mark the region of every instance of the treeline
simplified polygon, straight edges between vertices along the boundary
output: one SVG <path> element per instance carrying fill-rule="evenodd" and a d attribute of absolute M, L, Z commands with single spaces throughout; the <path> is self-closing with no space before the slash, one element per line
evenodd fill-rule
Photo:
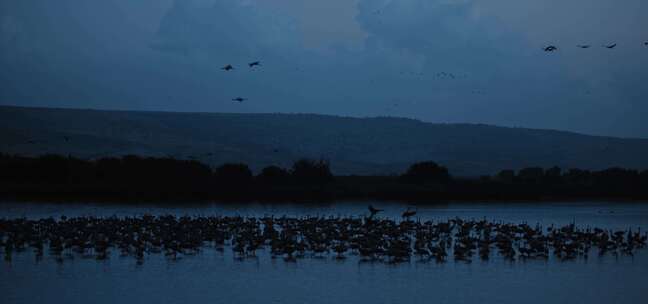
<path fill-rule="evenodd" d="M 57 155 L 47 155 L 39 157 L 25 157 L 0 154 L 0 196 L 20 198 L 42 197 L 51 198 L 132 199 L 136 200 L 151 199 L 256 200 L 284 200 L 288 201 L 353 199 L 418 200 L 427 201 L 454 200 L 595 199 L 648 199 L 648 170 L 641 171 L 616 168 L 598 171 L 552 168 L 526 168 L 518 171 L 504 170 L 495 175 L 473 179 L 452 177 L 447 168 L 430 161 L 413 164 L 401 175 L 381 176 L 333 176 L 328 161 L 305 159 L 298 160 L 289 168 L 270 166 L 262 169 L 256 176 L 246 164 L 236 163 L 224 164 L 214 168 L 196 161 L 132 156 L 87 160 Z"/>

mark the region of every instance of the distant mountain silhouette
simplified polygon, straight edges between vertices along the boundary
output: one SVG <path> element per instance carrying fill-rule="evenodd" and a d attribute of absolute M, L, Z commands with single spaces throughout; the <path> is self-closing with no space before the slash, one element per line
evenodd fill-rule
<path fill-rule="evenodd" d="M 389 174 L 402 172 L 412 163 L 425 160 L 432 160 L 447 167 L 455 176 L 473 176 L 495 173 L 503 169 L 516 169 L 535 166 L 542 167 L 559 166 L 563 168 L 601 169 L 618 166 L 627 168 L 648 169 L 648 139 L 627 139 L 584 135 L 568 132 L 519 128 L 510 128 L 472 124 L 438 124 L 400 118 L 354 118 L 307 114 L 242 114 L 112 111 L 36 108 L 0 106 L 0 152 L 33 156 L 51 153 L 76 156 L 82 158 L 94 158 L 132 154 L 193 159 L 214 165 L 230 162 L 241 162 L 249 164 L 256 171 L 268 165 L 290 166 L 294 160 L 304 157 L 329 160 L 334 174 Z"/>

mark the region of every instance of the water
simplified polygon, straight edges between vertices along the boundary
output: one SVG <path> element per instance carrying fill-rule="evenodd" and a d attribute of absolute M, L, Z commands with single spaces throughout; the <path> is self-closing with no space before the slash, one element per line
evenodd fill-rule
<path fill-rule="evenodd" d="M 648 276 L 648 248 L 637 252 L 634 257 L 590 257 L 589 261 L 579 260 L 567 262 L 527 261 L 506 262 L 500 259 L 483 262 L 476 260 L 470 264 L 450 261 L 444 264 L 413 262 L 395 265 L 360 263 L 356 260 L 337 261 L 332 259 L 304 259 L 292 264 L 262 255 L 256 260 L 235 261 L 229 249 L 222 254 L 210 249 L 171 263 L 160 255 L 149 255 L 144 264 L 138 266 L 133 258 L 120 258 L 115 253 L 111 259 L 101 262 L 90 259 L 76 258 L 59 265 L 47 257 L 38 263 L 30 251 L 14 255 L 12 263 L 0 261 L 0 303 L 105 303 L 128 302 L 185 303 L 197 302 L 214 303 L 528 303 L 644 303 L 648 295 L 644 281 Z M 648 204 L 632 203 L 584 202 L 564 203 L 455 203 L 432 206 L 411 206 L 422 220 L 461 217 L 518 223 L 565 224 L 575 221 L 578 226 L 595 226 L 614 229 L 640 228 L 648 230 Z M 367 202 L 299 205 L 292 204 L 164 205 L 145 205 L 133 207 L 114 204 L 26 203 L 0 202 L 0 218 L 27 217 L 31 218 L 90 215 L 99 216 L 127 216 L 147 214 L 262 216 L 266 214 L 295 216 L 310 215 L 333 215 L 358 216 L 366 213 Z M 374 203 L 376 207 L 385 209 L 384 217 L 396 218 L 409 206 L 401 203 Z"/>

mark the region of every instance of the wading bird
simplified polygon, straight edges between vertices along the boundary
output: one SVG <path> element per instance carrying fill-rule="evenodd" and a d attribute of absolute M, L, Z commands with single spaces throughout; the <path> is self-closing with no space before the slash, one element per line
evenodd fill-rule
<path fill-rule="evenodd" d="M 385 211 L 382 209 L 378 209 L 374 207 L 371 205 L 369 205 L 368 208 L 371 214 L 370 216 L 372 217 L 376 214 L 382 211 Z"/>
<path fill-rule="evenodd" d="M 409 207 L 407 210 L 402 213 L 402 217 L 408 219 L 412 216 L 414 216 L 417 212 L 412 210 L 411 211 Z"/>

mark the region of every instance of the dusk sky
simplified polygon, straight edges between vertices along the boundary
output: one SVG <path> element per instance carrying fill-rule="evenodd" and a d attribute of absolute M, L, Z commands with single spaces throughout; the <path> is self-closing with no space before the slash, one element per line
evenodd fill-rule
<path fill-rule="evenodd" d="M 590 134 L 648 138 L 648 45 L 648 3 L 644 0 L 527 0 L 165 0 L 18 0 L 0 2 L 0 105 L 172 111 L 317 113 L 350 116 L 400 116 L 431 122 L 461 122 L 566 130 Z M 557 52 L 543 52 L 544 46 L 557 45 Z M 262 66 L 251 69 L 246 63 L 259 60 Z M 231 102 L 234 97 L 248 98 L 244 103 Z M 220 69 L 227 64 L 235 66 L 233 72 Z M 587 50 L 575 47 L 580 44 L 592 45 Z M 616 42 L 614 50 L 601 47 Z"/>

